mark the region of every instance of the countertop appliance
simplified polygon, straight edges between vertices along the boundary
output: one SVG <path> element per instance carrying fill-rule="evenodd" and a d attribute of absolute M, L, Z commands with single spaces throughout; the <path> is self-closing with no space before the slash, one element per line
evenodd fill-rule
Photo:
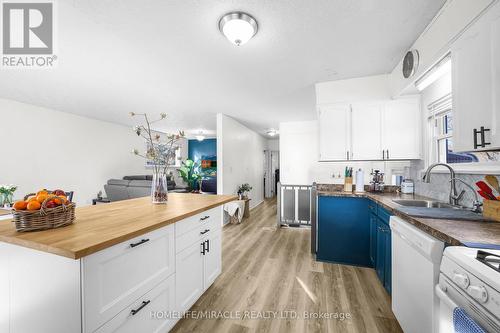
<path fill-rule="evenodd" d="M 383 192 L 384 190 L 384 173 L 381 173 L 380 170 L 373 170 L 371 174 L 372 178 L 370 182 L 370 191 L 373 192 Z"/>
<path fill-rule="evenodd" d="M 439 279 L 439 284 L 434 288 L 440 300 L 439 315 L 439 333 L 455 332 L 454 313 L 458 312 L 463 313 L 485 332 L 500 332 L 500 250 L 479 249 L 455 246 L 445 248 L 441 266 L 441 273 Z"/>
<path fill-rule="evenodd" d="M 440 264 L 445 243 L 432 237 L 396 216 L 391 216 L 390 221 L 392 236 L 392 309 L 400 325 L 405 333 L 435 332 L 437 312 L 439 301 L 434 292 L 434 288 L 438 281 Z"/>
<path fill-rule="evenodd" d="M 414 192 L 414 183 L 412 179 L 404 179 L 401 184 L 401 193 L 406 194 L 413 194 Z"/>

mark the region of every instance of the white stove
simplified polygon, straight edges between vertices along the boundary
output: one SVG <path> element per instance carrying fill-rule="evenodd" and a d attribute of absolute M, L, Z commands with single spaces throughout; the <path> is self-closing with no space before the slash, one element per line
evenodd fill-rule
<path fill-rule="evenodd" d="M 462 308 L 467 314 L 472 319 L 487 332 L 500 332 L 500 250 L 477 249 L 464 247 L 447 247 L 444 252 L 440 270 L 439 284 L 436 288 L 436 292 L 440 299 L 440 328 L 439 333 L 455 332 L 453 325 L 453 310 L 457 307 Z"/>

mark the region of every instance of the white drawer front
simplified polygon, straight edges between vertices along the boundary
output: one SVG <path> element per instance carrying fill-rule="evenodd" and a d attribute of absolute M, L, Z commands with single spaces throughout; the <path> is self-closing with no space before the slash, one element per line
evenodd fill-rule
<path fill-rule="evenodd" d="M 221 233 L 221 227 L 222 221 L 218 220 L 216 215 L 215 218 L 210 218 L 210 220 L 206 223 L 201 224 L 196 228 L 183 234 L 180 236 L 176 237 L 176 254 L 184 250 L 193 244 L 199 242 L 204 238 L 208 237 L 212 234 L 217 232 Z"/>
<path fill-rule="evenodd" d="M 201 225 L 206 225 L 211 221 L 215 219 L 220 220 L 221 218 L 221 207 L 218 207 L 211 209 L 201 213 L 185 219 L 176 223 L 175 222 L 176 234 L 176 238 L 188 232 L 198 228 Z"/>
<path fill-rule="evenodd" d="M 86 257 L 82 261 L 82 286 L 84 321 L 85 332 L 91 332 L 102 325 L 153 287 L 173 273 L 175 269 L 174 224 L 119 244 Z"/>
<path fill-rule="evenodd" d="M 175 276 L 172 275 L 146 294 L 138 299 L 99 329 L 95 333 L 110 333 L 114 332 L 125 333 L 153 333 L 166 332 L 173 327 L 177 319 L 168 319 L 175 318 L 174 312 L 175 308 Z"/>

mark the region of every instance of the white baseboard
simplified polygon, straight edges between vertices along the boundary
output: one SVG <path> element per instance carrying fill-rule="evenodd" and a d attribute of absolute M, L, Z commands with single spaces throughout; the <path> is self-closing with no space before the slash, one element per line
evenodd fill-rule
<path fill-rule="evenodd" d="M 250 207 L 250 210 L 252 210 L 257 207 L 263 203 L 264 203 L 264 200 L 261 200 L 261 201 L 257 203 L 257 204 L 252 207 Z"/>

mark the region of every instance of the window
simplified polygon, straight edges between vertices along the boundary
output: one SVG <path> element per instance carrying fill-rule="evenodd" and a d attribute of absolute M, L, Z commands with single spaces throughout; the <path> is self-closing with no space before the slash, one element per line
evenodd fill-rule
<path fill-rule="evenodd" d="M 468 153 L 457 153 L 453 152 L 453 123 L 452 100 L 452 95 L 449 94 L 430 104 L 428 108 L 429 112 L 428 120 L 429 126 L 429 132 L 432 137 L 431 141 L 432 145 L 430 152 L 430 159 L 432 162 L 447 163 L 465 163 L 478 162 L 478 158 L 474 154 Z"/>

